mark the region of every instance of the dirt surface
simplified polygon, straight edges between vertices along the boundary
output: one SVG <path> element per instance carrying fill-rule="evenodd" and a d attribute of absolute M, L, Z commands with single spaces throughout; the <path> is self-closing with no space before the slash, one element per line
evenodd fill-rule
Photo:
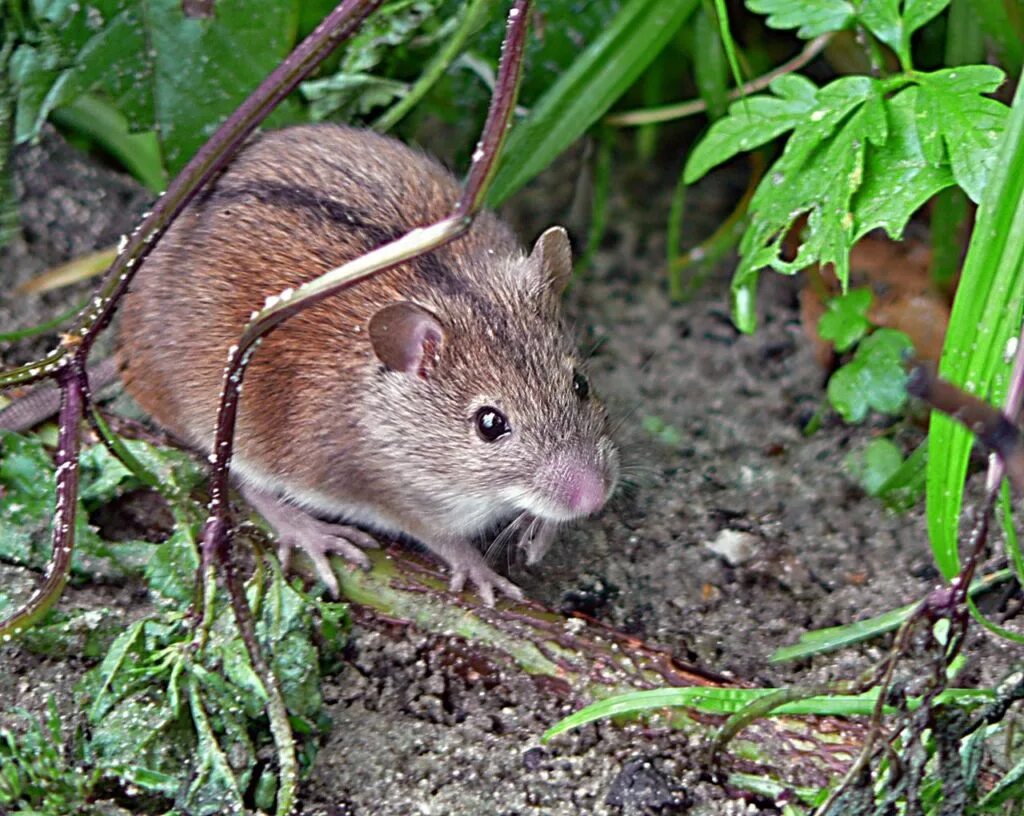
<path fill-rule="evenodd" d="M 690 303 L 668 305 L 663 281 L 664 223 L 675 165 L 618 178 L 605 245 L 569 297 L 595 383 L 617 418 L 624 463 L 623 486 L 600 517 L 566 530 L 539 569 L 513 568 L 511 575 L 530 596 L 556 609 L 583 611 L 639 637 L 662 644 L 695 665 L 760 684 L 810 683 L 853 676 L 878 660 L 886 644 L 877 643 L 794 664 L 771 665 L 770 653 L 807 631 L 876 614 L 920 598 L 936 581 L 921 509 L 895 516 L 861 492 L 842 467 L 843 456 L 862 447 L 881 426 L 850 428 L 831 415 L 812 437 L 802 428 L 822 404 L 824 376 L 800 330 L 795 281 L 766 275 L 760 294 L 761 326 L 753 337 L 739 336 L 728 317 L 728 268 L 717 272 Z M 729 814 L 773 812 L 768 803 L 732 801 L 703 775 L 696 746 L 678 735 L 605 725 L 590 726 L 541 747 L 539 734 L 570 709 L 518 675 L 488 688 L 452 676 L 432 660 L 428 640 L 409 628 L 396 638 L 357 626 L 344 668 L 325 682 L 326 711 L 335 724 L 301 793 L 303 814 L 383 814 Z M 16 162 L 25 231 L 1 255 L 6 297 L 0 304 L 0 328 L 30 324 L 79 297 L 85 289 L 12 302 L 7 286 L 71 256 L 115 241 L 148 203 L 129 180 L 79 157 L 50 135 L 43 147 L 24 150 Z M 0 651 L 0 702 L 41 710 L 49 693 L 69 712 L 71 685 L 90 666 L 82 659 L 44 659 L 9 646 Z M 734 202 L 743 172 L 715 176 L 688 195 L 687 246 L 707 235 Z M 529 191 L 510 216 L 529 238 L 548 222 L 580 226 L 557 179 L 573 173 L 571 166 L 555 172 L 540 190 Z M 92 585 L 67 591 L 63 605 L 119 608 L 127 619 L 147 608 L 138 586 Z M 968 643 L 969 666 L 961 684 L 994 684 L 1011 663 L 1007 647 L 975 632 Z M 0 564 L 0 581 L 8 594 L 26 593 L 38 577 Z M 46 347 L 45 341 L 4 350 L 5 363 Z M 656 437 L 643 428 L 652 417 L 677 432 Z"/>

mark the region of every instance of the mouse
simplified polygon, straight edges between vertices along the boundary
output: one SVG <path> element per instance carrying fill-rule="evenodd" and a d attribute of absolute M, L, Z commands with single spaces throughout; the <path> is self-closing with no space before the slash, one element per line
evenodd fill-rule
<path fill-rule="evenodd" d="M 470 584 L 489 605 L 497 594 L 520 599 L 521 589 L 491 567 L 480 545 L 518 543 L 530 565 L 540 560 L 561 525 L 599 512 L 617 485 L 619 460 L 606 409 L 590 385 L 560 305 L 572 272 L 571 242 L 561 226 L 546 230 L 527 253 L 505 222 L 485 210 L 462 238 L 356 284 L 293 316 L 260 341 L 243 381 L 231 471 L 242 494 L 275 530 L 283 561 L 296 548 L 308 554 L 331 594 L 339 593 L 329 554 L 368 568 L 366 553 L 383 537 L 415 540 L 449 567 L 455 593 Z M 227 355 L 253 314 L 267 301 L 410 231 L 449 216 L 461 193 L 459 182 L 438 160 L 389 136 L 344 125 L 316 124 L 267 131 L 248 143 L 222 174 L 183 210 L 136 274 L 121 306 L 115 357 L 124 388 L 155 422 L 203 454 L 211 453 Z"/>

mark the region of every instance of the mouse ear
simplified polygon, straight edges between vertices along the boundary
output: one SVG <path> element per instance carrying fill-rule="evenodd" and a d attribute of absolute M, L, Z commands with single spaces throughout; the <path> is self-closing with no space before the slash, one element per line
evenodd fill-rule
<path fill-rule="evenodd" d="M 570 243 L 566 230 L 560 226 L 548 228 L 537 240 L 529 257 L 529 263 L 537 268 L 546 286 L 545 294 L 558 298 L 564 291 L 572 276 L 572 255 Z"/>
<path fill-rule="evenodd" d="M 376 356 L 389 368 L 426 379 L 431 373 L 437 361 L 444 335 L 441 324 L 431 312 L 412 303 L 403 301 L 391 304 L 382 308 L 374 314 L 369 323 L 369 337 Z"/>

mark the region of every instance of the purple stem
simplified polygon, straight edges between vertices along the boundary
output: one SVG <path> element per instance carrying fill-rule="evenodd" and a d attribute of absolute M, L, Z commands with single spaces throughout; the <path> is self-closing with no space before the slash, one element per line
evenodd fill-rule
<path fill-rule="evenodd" d="M 1020 415 L 1022 399 L 1024 395 L 1024 327 L 1022 327 L 1017 344 L 1013 366 L 1002 413 L 1016 426 Z M 1002 458 L 993 454 L 991 457 L 986 482 L 986 490 L 991 493 L 998 488 L 1005 472 L 1005 465 Z"/>
<path fill-rule="evenodd" d="M 52 531 L 52 555 L 48 563 L 43 583 L 20 609 L 0 623 L 0 641 L 5 641 L 38 621 L 57 601 L 67 581 L 72 557 L 76 519 L 78 488 L 79 425 L 84 414 L 85 398 L 83 373 L 77 369 L 77 363 L 73 361 L 55 375 L 62 390 L 56 463 L 56 500 Z"/>

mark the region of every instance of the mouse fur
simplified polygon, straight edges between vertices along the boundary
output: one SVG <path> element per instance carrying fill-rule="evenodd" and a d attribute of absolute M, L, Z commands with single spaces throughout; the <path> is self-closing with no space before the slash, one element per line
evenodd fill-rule
<path fill-rule="evenodd" d="M 499 524 L 518 520 L 533 533 L 534 544 L 523 538 L 532 562 L 543 554 L 555 525 L 597 512 L 618 481 L 618 457 L 605 410 L 581 374 L 582 365 L 560 311 L 560 296 L 572 271 L 568 240 L 561 228 L 550 229 L 527 255 L 506 224 L 484 211 L 463 238 L 363 281 L 293 316 L 261 341 L 245 376 L 236 432 L 233 471 L 252 495 L 379 534 L 411 536 L 449 563 L 457 590 L 468 580 L 490 601 L 495 590 L 518 597 L 518 588 L 490 569 L 474 542 Z M 450 213 L 461 192 L 456 179 L 434 159 L 389 137 L 342 125 L 311 125 L 268 132 L 247 145 L 223 174 L 182 212 L 134 278 L 120 319 L 118 359 L 126 389 L 158 423 L 206 454 L 212 445 L 227 352 L 266 299 Z M 326 552 L 337 551 L 358 562 L 348 533 L 340 533 L 338 547 L 289 541 L 310 551 L 325 581 Z M 481 409 L 494 409 L 506 418 L 509 432 L 490 442 L 480 434 Z"/>

